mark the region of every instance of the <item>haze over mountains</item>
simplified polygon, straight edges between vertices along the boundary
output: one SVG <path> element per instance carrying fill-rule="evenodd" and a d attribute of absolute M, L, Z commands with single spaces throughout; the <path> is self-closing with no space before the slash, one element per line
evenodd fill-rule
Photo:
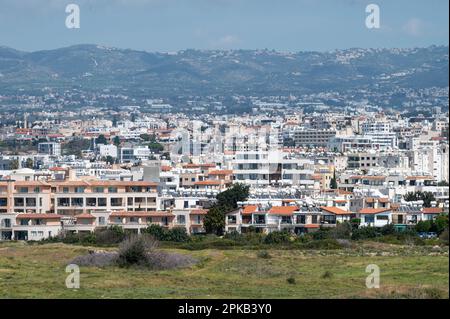
<path fill-rule="evenodd" d="M 328 90 L 371 89 L 383 90 L 395 87 L 415 88 L 448 87 L 449 64 L 448 53 L 448 46 L 433 46 L 425 48 L 401 49 L 358 49 L 338 50 L 330 52 L 304 52 L 290 53 L 265 50 L 206 51 L 186 50 L 175 53 L 154 53 L 125 49 L 110 48 L 94 45 L 76 45 L 60 49 L 31 52 L 24 52 L 5 47 L 0 47 L 0 93 L 11 93 L 20 89 L 24 91 L 38 89 L 46 86 L 56 88 L 77 88 L 89 90 L 110 89 L 121 89 L 159 95 L 169 95 L 188 94 L 196 95 L 213 94 L 295 94 L 319 92 Z"/>

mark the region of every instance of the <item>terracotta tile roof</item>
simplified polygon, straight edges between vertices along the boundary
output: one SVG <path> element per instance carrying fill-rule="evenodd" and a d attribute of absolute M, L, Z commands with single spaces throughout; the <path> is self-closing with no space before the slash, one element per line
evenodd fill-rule
<path fill-rule="evenodd" d="M 20 187 L 21 186 L 26 187 L 24 186 L 34 187 L 32 186 L 37 186 L 50 187 L 50 184 L 46 183 L 48 182 L 41 181 L 17 181 L 16 180 L 15 185 Z"/>
<path fill-rule="evenodd" d="M 220 181 L 212 180 L 207 180 L 203 181 L 199 181 L 194 183 L 194 185 L 220 185 L 221 183 Z"/>
<path fill-rule="evenodd" d="M 364 208 L 360 210 L 359 213 L 364 214 L 376 214 L 391 211 L 391 209 L 389 208 Z"/>
<path fill-rule="evenodd" d="M 329 213 L 331 213 L 337 215 L 348 215 L 352 214 L 352 212 L 341 209 L 337 207 L 335 207 L 321 206 L 320 209 L 325 211 Z"/>
<path fill-rule="evenodd" d="M 318 228 L 321 226 L 317 224 L 307 224 L 303 227 L 308 228 Z"/>
<path fill-rule="evenodd" d="M 269 214 L 278 215 L 292 215 L 294 212 L 299 210 L 300 209 L 296 206 L 274 206 L 269 210 Z"/>
<path fill-rule="evenodd" d="M 204 209 L 193 209 L 192 211 L 191 209 L 190 215 L 206 215 L 208 212 L 208 210 Z"/>
<path fill-rule="evenodd" d="M 30 213 L 25 213 L 23 214 L 18 214 L 16 218 L 19 219 L 59 219 L 64 216 L 61 215 L 55 214 L 47 214 L 49 213 L 43 214 L 34 213 L 28 214 Z"/>
<path fill-rule="evenodd" d="M 153 212 L 115 212 L 111 213 L 110 217 L 173 217 L 175 216 L 171 213 L 162 211 L 157 211 Z"/>
<path fill-rule="evenodd" d="M 251 214 L 257 211 L 258 206 L 254 205 L 247 205 L 249 206 L 245 206 L 242 213 L 244 216 L 244 214 L 246 215 Z"/>
<path fill-rule="evenodd" d="M 443 209 L 439 207 L 424 207 L 422 211 L 423 211 L 424 214 L 439 214 L 443 212 Z"/>
<path fill-rule="evenodd" d="M 407 175 L 406 180 L 422 180 L 420 179 L 427 180 L 433 180 L 433 177 L 431 176 L 408 176 Z"/>
<path fill-rule="evenodd" d="M 208 173 L 210 175 L 232 175 L 233 173 L 233 171 L 231 170 L 213 170 Z"/>
<path fill-rule="evenodd" d="M 78 219 L 93 219 L 97 218 L 89 213 L 84 213 L 74 216 Z"/>

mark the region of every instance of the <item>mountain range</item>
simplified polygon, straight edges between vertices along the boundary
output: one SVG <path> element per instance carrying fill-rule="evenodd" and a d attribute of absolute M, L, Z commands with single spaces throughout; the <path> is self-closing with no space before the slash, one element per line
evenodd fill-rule
<path fill-rule="evenodd" d="M 363 49 L 357 48 L 324 52 L 281 52 L 270 50 L 242 50 L 220 51 L 185 50 L 173 53 L 156 53 L 125 49 L 112 48 L 95 45 L 77 45 L 58 49 L 30 52 L 26 52 L 0 46 L 0 94 L 39 89 L 43 87 L 51 87 L 60 89 L 75 88 L 89 90 L 117 89 L 156 95 L 257 94 L 267 95 L 291 93 L 297 94 L 330 91 L 341 91 L 359 89 L 389 89 L 394 87 L 409 88 L 448 87 L 449 64 L 448 46 L 432 46 L 424 48 L 398 49 Z"/>

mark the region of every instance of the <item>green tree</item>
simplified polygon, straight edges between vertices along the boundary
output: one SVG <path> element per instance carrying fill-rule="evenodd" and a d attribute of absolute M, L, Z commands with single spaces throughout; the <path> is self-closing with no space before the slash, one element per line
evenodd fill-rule
<path fill-rule="evenodd" d="M 449 183 L 445 181 L 442 181 L 438 182 L 437 186 L 449 186 Z"/>
<path fill-rule="evenodd" d="M 448 229 L 449 225 L 449 220 L 448 215 L 441 215 L 437 217 L 436 218 L 433 223 L 432 230 L 433 232 L 434 230 L 437 234 L 441 234 L 446 229 Z"/>
<path fill-rule="evenodd" d="M 148 146 L 151 151 L 156 152 L 160 152 L 164 150 L 164 149 L 163 145 L 157 142 L 154 141 L 150 143 L 149 142 Z"/>
<path fill-rule="evenodd" d="M 431 207 L 431 202 L 436 201 L 436 199 L 432 192 L 428 192 L 417 191 L 415 192 L 409 192 L 404 195 L 405 202 L 406 201 L 416 201 L 421 200 L 424 202 L 423 206 L 426 207 Z"/>
<path fill-rule="evenodd" d="M 218 194 L 216 197 L 217 201 L 214 206 L 210 208 L 207 215 L 205 216 L 204 223 L 205 229 L 207 233 L 212 233 L 218 235 L 222 235 L 225 224 L 225 214 L 237 208 L 238 206 L 237 204 L 238 202 L 247 200 L 249 193 L 249 186 L 243 184 L 237 183 L 227 190 Z"/>
<path fill-rule="evenodd" d="M 209 209 L 208 213 L 205 217 L 204 222 L 204 226 L 207 233 L 215 234 L 219 236 L 223 234 L 223 230 L 225 225 L 225 215 L 224 211 L 221 207 L 215 206 L 214 206 Z"/>
<path fill-rule="evenodd" d="M 420 233 L 421 232 L 429 232 L 432 226 L 432 222 L 427 220 L 428 221 L 420 221 L 416 224 L 415 229 L 416 231 Z"/>
<path fill-rule="evenodd" d="M 235 183 L 232 187 L 225 191 L 218 194 L 216 198 L 217 198 L 217 205 L 221 207 L 230 207 L 230 210 L 235 209 L 238 207 L 237 203 L 248 199 L 250 186 L 239 183 Z"/>
<path fill-rule="evenodd" d="M 19 161 L 17 159 L 13 159 L 15 160 L 12 160 L 10 164 L 10 168 L 11 170 L 15 170 L 19 169 Z"/>
<path fill-rule="evenodd" d="M 338 187 L 336 176 L 336 172 L 334 169 L 333 176 L 333 177 L 330 182 L 330 188 L 333 189 L 337 189 Z"/>
<path fill-rule="evenodd" d="M 26 162 L 25 163 L 25 167 L 31 169 L 33 168 L 34 164 L 33 159 L 31 158 L 27 158 Z"/>
<path fill-rule="evenodd" d="M 121 142 L 119 136 L 115 136 L 113 140 L 113 144 L 116 146 L 119 146 Z"/>
<path fill-rule="evenodd" d="M 109 165 L 111 165 L 115 163 L 115 161 L 113 157 L 109 155 L 108 155 L 105 160 Z"/>
<path fill-rule="evenodd" d="M 143 140 L 147 142 L 151 141 L 155 141 L 155 139 L 154 135 L 146 134 L 142 134 L 141 133 L 140 138 Z"/>
<path fill-rule="evenodd" d="M 108 142 L 105 136 L 103 135 L 99 135 L 97 139 L 96 140 L 96 144 L 104 144 L 104 145 L 108 144 Z"/>

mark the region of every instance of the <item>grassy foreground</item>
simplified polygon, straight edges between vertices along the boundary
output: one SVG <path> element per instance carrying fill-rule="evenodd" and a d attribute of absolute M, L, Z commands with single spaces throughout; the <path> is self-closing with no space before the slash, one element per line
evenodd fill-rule
<path fill-rule="evenodd" d="M 114 267 L 101 268 L 91 267 L 81 267 L 81 276 L 80 289 L 66 289 L 65 284 L 66 275 L 65 267 L 75 257 L 87 253 L 90 248 L 61 244 L 30 245 L 25 243 L 2 242 L 0 246 L 0 298 L 284 298 L 449 298 L 449 266 L 448 247 L 443 248 L 398 246 L 366 242 L 353 249 L 329 250 L 268 250 L 270 258 L 260 258 L 256 250 L 204 250 L 198 251 L 172 250 L 185 254 L 189 254 L 200 260 L 196 265 L 186 269 L 153 271 L 135 268 L 125 269 Z M 379 289 L 367 289 L 365 285 L 366 275 L 365 269 L 368 264 L 376 264 L 380 267 L 381 277 Z"/>

